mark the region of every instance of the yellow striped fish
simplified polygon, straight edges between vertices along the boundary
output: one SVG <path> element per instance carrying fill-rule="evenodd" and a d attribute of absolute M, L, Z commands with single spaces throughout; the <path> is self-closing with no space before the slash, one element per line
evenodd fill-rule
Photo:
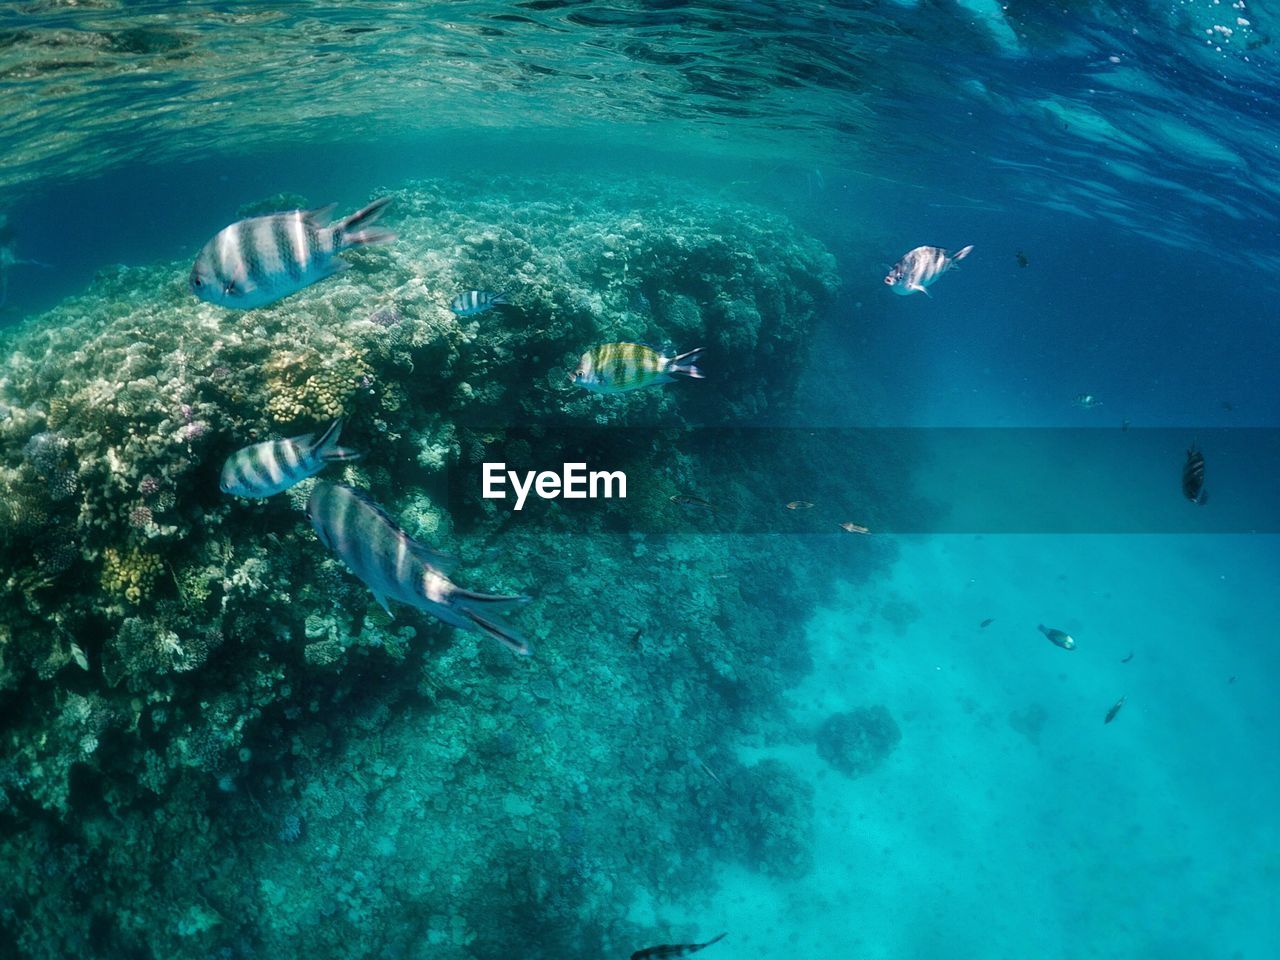
<path fill-rule="evenodd" d="M 396 235 L 382 229 L 368 229 L 392 199 L 382 198 L 335 224 L 328 225 L 333 206 L 308 211 L 296 210 L 241 220 L 221 230 L 200 250 L 189 277 L 189 288 L 199 299 L 229 308 L 250 309 L 274 302 L 346 268 L 348 264 L 336 255 L 357 246 L 391 242 Z"/>
<path fill-rule="evenodd" d="M 601 345 L 583 354 L 576 370 L 570 377 L 571 381 L 589 391 L 597 393 L 619 393 L 672 381 L 677 377 L 696 379 L 705 378 L 696 364 L 704 349 L 698 348 L 669 359 L 647 345 L 622 342 Z"/>
<path fill-rule="evenodd" d="M 320 435 L 308 435 L 250 445 L 235 452 L 224 462 L 219 488 L 225 493 L 248 498 L 265 498 L 285 490 L 320 471 L 330 462 L 356 459 L 361 455 L 354 451 L 337 445 L 343 420 L 337 419 Z"/>

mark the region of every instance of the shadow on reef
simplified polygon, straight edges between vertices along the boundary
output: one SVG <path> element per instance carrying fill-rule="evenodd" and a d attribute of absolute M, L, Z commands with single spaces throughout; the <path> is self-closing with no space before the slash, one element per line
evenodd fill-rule
<path fill-rule="evenodd" d="M 735 746 L 780 724 L 781 695 L 810 669 L 802 626 L 836 581 L 862 581 L 890 559 L 875 538 L 722 535 L 693 520 L 681 536 L 614 529 L 608 514 L 577 532 L 520 522 L 492 503 L 448 502 L 446 475 L 500 450 L 509 425 L 668 426 L 744 422 L 788 401 L 815 313 L 835 294 L 832 257 L 772 212 L 702 196 L 686 184 L 511 181 L 416 183 L 393 194 L 394 246 L 351 254 L 352 269 L 267 308 L 235 314 L 191 299 L 183 283 L 190 262 L 105 271 L 88 292 L 6 334 L 0 377 L 0 721 L 0 945 L 26 957 L 263 957 L 599 958 L 647 939 L 625 917 L 643 892 L 662 902 L 705 897 L 716 863 L 728 859 L 783 877 L 808 869 L 811 790 L 778 761 L 743 767 Z M 527 660 L 402 607 L 392 619 L 318 543 L 301 512 L 308 483 L 266 502 L 236 501 L 217 492 L 218 468 L 231 451 L 253 440 L 308 432 L 339 414 L 349 418 L 342 438 L 367 458 L 325 474 L 370 489 L 411 535 L 460 555 L 459 584 L 536 597 L 516 618 L 538 652 Z M 670 510 L 669 493 L 721 480 L 717 508 L 793 500 L 796 477 L 760 469 L 749 449 L 672 444 L 629 459 L 654 509 Z M 708 347 L 713 379 L 608 398 L 564 389 L 565 371 L 592 345 L 621 339 Z M 459 289 L 507 289 L 514 306 L 460 319 L 446 305 Z M 863 500 L 905 489 L 909 462 L 898 457 L 868 470 Z M 567 454 L 548 429 L 535 454 L 558 465 Z"/>

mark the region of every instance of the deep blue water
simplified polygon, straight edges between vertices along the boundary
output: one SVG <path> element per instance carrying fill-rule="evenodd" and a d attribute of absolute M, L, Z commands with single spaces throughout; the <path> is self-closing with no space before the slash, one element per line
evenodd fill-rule
<path fill-rule="evenodd" d="M 233 790 L 204 768 L 146 803 L 57 808 L 21 759 L 36 712 L 61 732 L 69 694 L 130 700 L 96 665 L 123 616 L 68 614 L 21 576 L 37 535 L 12 516 L 0 661 L 45 628 L 94 644 L 90 674 L 4 667 L 0 825 L 23 877 L 56 846 L 88 880 L 0 886 L 0 949 L 56 957 L 75 947 L 99 956 L 261 956 L 291 939 L 334 954 L 481 960 L 501 954 L 486 926 L 502 927 L 534 957 L 621 957 L 648 945 L 726 937 L 706 958 L 1266 958 L 1280 955 L 1280 740 L 1275 429 L 1279 427 L 1280 161 L 1276 136 L 1280 10 L 1260 2 L 901 2 L 261 4 L 14 3 L 0 14 L 1 208 L 12 256 L 49 264 L 8 266 L 4 350 L 32 355 L 44 312 L 86 292 L 117 264 L 184 275 L 197 250 L 243 206 L 283 192 L 346 212 L 414 180 L 457 182 L 459 207 L 507 195 L 507 178 L 535 178 L 552 204 L 574 205 L 571 183 L 677 182 L 692 223 L 706 201 L 777 213 L 832 254 L 839 288 L 783 356 L 733 367 L 795 384 L 749 420 L 764 429 L 919 428 L 919 450 L 777 464 L 731 477 L 680 459 L 677 482 L 712 494 L 720 517 L 775 502 L 767 531 L 709 536 L 716 522 L 694 512 L 650 540 L 623 529 L 619 549 L 597 546 L 591 527 L 458 514 L 463 561 L 534 596 L 535 666 L 471 664 L 468 684 L 507 706 L 551 676 L 563 700 L 539 693 L 533 713 L 605 733 L 511 772 L 505 740 L 447 804 L 397 786 L 323 835 L 314 796 L 376 754 L 404 770 L 490 731 L 476 710 L 429 710 L 404 690 L 361 714 L 399 668 L 389 660 L 333 685 L 294 656 L 253 714 L 242 749 L 264 754 L 318 701 L 351 712 L 296 771 L 245 767 Z M 174 886 L 131 887 L 111 824 L 209 803 L 229 819 L 264 810 L 260 833 L 239 833 L 201 882 L 209 900 L 167 900 Z M 295 648 L 313 639 L 307 586 L 356 611 L 369 599 L 352 579 L 305 583 L 313 547 L 269 510 L 232 512 L 193 480 L 178 496 L 210 524 L 166 542 L 177 567 L 211 535 L 245 538 L 260 527 L 296 577 L 288 591 Z M 752 820 L 754 831 L 802 838 L 804 869 L 766 870 L 716 844 L 748 782 L 714 770 L 756 769 L 813 794 L 809 814 Z M 441 861 L 514 829 L 487 814 L 545 793 L 583 796 L 581 820 L 540 823 L 496 863 L 439 888 Z M 902 738 L 874 769 L 851 777 L 823 758 L 814 734 L 831 715 L 874 706 L 888 709 Z M 895 297 L 882 282 L 889 265 L 918 244 L 976 248 L 924 296 Z M 195 716 L 273 658 L 213 660 L 156 699 Z M 731 797 L 665 824 L 646 800 L 702 769 Z M 72 345 L 57 340 L 37 373 L 0 370 L 0 402 L 49 412 L 23 376 L 55 392 Z M 1045 428 L 1033 448 L 991 459 L 958 451 L 951 429 Z M 955 498 L 973 487 L 1029 493 L 1037 508 L 981 526 Z M 80 758 L 82 794 L 140 777 L 125 746 Z M 120 917 L 130 896 L 159 897 L 173 940 L 140 937 Z M 201 318 L 247 340 L 243 363 L 269 373 L 250 314 L 209 311 Z M 1178 489 L 1186 447 L 1198 442 L 1207 459 L 1208 504 L 1187 504 Z M 442 854 L 401 840 L 427 815 L 471 838 Z M 208 851 L 171 843 L 133 856 L 178 878 Z M 943 511 L 900 533 L 875 530 L 873 522 L 919 497 Z M 36 422 L 0 433 L 12 491 Z M 252 915 L 220 916 L 225 878 L 235 874 Z M 370 458 L 370 480 L 385 490 L 417 468 Z M 87 545 L 80 589 L 99 590 L 102 544 Z M 679 426 L 703 414 L 683 388 L 718 386 L 673 384 Z M 423 422 L 468 415 L 413 394 Z M 135 734 L 119 712 L 99 736 L 113 749 Z M 132 288 L 102 317 L 124 315 L 158 291 Z M 188 323 L 187 304 L 144 313 L 149 324 Z M 694 573 L 676 596 L 646 565 Z M 484 416 L 540 428 L 518 404 Z M 1038 623 L 1076 636 L 1072 652 L 1047 643 Z M 330 909 L 310 910 L 309 886 L 338 890 Z M 301 331 L 320 287 L 291 299 Z M 164 757 L 166 730 L 158 720 L 142 747 Z M 587 576 L 607 602 L 575 608 Z M 347 315 L 381 304 L 371 280 Z M 698 647 L 706 623 L 726 645 L 715 654 Z M 729 585 L 757 605 L 715 606 Z M 1142 456 L 1112 454 L 1123 426 Z M 867 521 L 868 537 L 833 531 L 837 521 Z M 438 376 L 420 352 L 409 384 Z M 1078 428 L 1106 431 L 1097 460 Z M 78 437 L 106 435 L 83 409 Z M 107 486 L 124 513 L 137 493 Z M 462 916 L 473 939 L 440 932 Z M 677 744 L 672 728 L 716 734 Z M 419 910 L 422 936 L 401 932 Z"/>

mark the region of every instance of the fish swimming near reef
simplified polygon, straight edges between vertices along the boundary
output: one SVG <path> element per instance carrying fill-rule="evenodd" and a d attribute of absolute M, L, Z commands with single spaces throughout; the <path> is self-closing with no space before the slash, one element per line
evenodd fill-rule
<path fill-rule="evenodd" d="M 849 533 L 866 534 L 870 533 L 868 527 L 850 522 L 843 522 L 838 525 L 844 531 Z"/>
<path fill-rule="evenodd" d="M 343 422 L 340 417 L 321 433 L 258 443 L 237 450 L 226 459 L 221 474 L 220 489 L 225 493 L 248 498 L 266 498 L 285 490 L 323 470 L 327 464 L 358 459 L 361 455 L 355 451 L 337 445 Z"/>
<path fill-rule="evenodd" d="M 727 933 L 722 933 L 712 939 L 703 943 L 659 945 L 635 951 L 631 955 L 630 960 L 660 960 L 660 958 L 677 958 L 686 956 L 704 949 L 720 941 L 725 937 Z"/>
<path fill-rule="evenodd" d="M 78 644 L 73 641 L 70 645 L 70 651 L 73 661 L 83 670 L 88 671 L 90 667 L 86 653 Z"/>
<path fill-rule="evenodd" d="M 499 305 L 505 305 L 509 303 L 505 293 L 476 290 L 469 290 L 455 296 L 450 303 L 450 309 L 458 316 L 471 316 L 485 312 Z"/>
<path fill-rule="evenodd" d="M 37 266 L 51 270 L 51 265 L 40 261 L 18 258 L 15 253 L 15 234 L 12 228 L 8 225 L 6 216 L 0 213 L 0 307 L 6 303 L 8 292 L 8 272 L 11 267 L 18 266 Z"/>
<path fill-rule="evenodd" d="M 1125 704 L 1126 697 L 1122 696 L 1107 712 L 1104 719 L 1104 725 L 1112 722 Z"/>
<path fill-rule="evenodd" d="M 605 394 L 619 393 L 668 382 L 680 377 L 691 379 L 705 379 L 696 362 L 703 352 L 703 348 L 697 348 L 671 358 L 666 357 L 653 348 L 643 344 L 622 342 L 601 345 L 583 354 L 575 371 L 569 378 L 573 383 L 591 392 Z"/>
<path fill-rule="evenodd" d="M 251 309 L 277 301 L 347 268 L 349 264 L 337 255 L 359 246 L 393 242 L 395 233 L 370 227 L 391 201 L 390 197 L 377 200 L 335 224 L 329 224 L 333 206 L 310 210 L 293 210 L 238 221 L 220 231 L 200 250 L 189 276 L 189 289 L 201 300 L 233 309 Z"/>
<path fill-rule="evenodd" d="M 1051 642 L 1060 647 L 1067 650 L 1073 650 L 1076 645 L 1076 641 L 1069 635 L 1063 631 L 1053 628 L 1049 628 L 1041 624 L 1038 628 Z"/>
<path fill-rule="evenodd" d="M 806 510 L 814 507 L 814 503 L 807 501 L 798 500 L 789 502 L 785 506 L 787 510 Z"/>
<path fill-rule="evenodd" d="M 994 618 L 985 618 L 979 625 L 982 630 L 989 626 L 994 622 Z"/>
<path fill-rule="evenodd" d="M 1205 458 L 1194 443 L 1187 451 L 1187 456 L 1182 473 L 1182 491 L 1185 498 L 1192 503 L 1203 506 L 1208 501 L 1208 492 L 1204 489 L 1205 473 Z"/>
<path fill-rule="evenodd" d="M 711 513 L 716 512 L 711 503 L 703 498 L 688 494 L 674 494 L 669 497 L 670 502 L 682 507 L 701 509 Z"/>
<path fill-rule="evenodd" d="M 1075 405 L 1083 409 L 1092 409 L 1102 406 L 1102 401 L 1094 395 L 1086 393 L 1082 393 L 1075 398 Z"/>
<path fill-rule="evenodd" d="M 884 280 L 894 293 L 905 296 L 918 292 L 931 296 L 927 290 L 942 274 L 956 267 L 958 262 L 968 256 L 974 248 L 968 244 L 953 255 L 943 248 L 932 246 L 920 246 L 907 253 L 890 270 Z"/>
<path fill-rule="evenodd" d="M 528 601 L 528 597 L 479 594 L 457 587 L 442 571 L 449 559 L 410 538 L 366 492 L 347 485 L 320 482 L 309 497 L 305 512 L 319 538 L 372 592 L 375 599 L 389 615 L 391 600 L 420 609 L 451 625 L 489 635 L 517 654 L 528 655 L 532 652 L 526 640 L 495 616 L 495 612 Z"/>

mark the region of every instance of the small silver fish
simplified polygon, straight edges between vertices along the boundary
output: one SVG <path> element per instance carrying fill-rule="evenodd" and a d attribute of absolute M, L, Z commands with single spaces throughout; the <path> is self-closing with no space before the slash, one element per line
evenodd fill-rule
<path fill-rule="evenodd" d="M 224 493 L 250 498 L 265 498 L 281 492 L 322 470 L 328 463 L 358 459 L 360 453 L 337 445 L 343 421 L 339 417 L 322 433 L 254 444 L 240 449 L 226 459 L 221 473 L 220 488 Z"/>
<path fill-rule="evenodd" d="M 330 227 L 333 205 L 313 210 L 295 210 L 241 220 L 219 231 L 199 252 L 189 276 L 189 289 L 201 300 L 234 309 L 251 309 L 277 301 L 350 266 L 337 255 L 356 246 L 393 242 L 395 235 L 388 231 L 369 228 L 390 202 L 390 198 L 381 198 Z"/>
<path fill-rule="evenodd" d="M 522 656 L 532 652 L 526 640 L 493 615 L 493 611 L 526 602 L 528 597 L 488 595 L 464 590 L 449 580 L 441 568 L 448 565 L 448 559 L 411 539 L 367 493 L 347 485 L 322 482 L 316 486 L 306 506 L 306 514 L 322 543 L 332 551 L 372 592 L 375 599 L 389 615 L 391 600 L 418 608 L 453 626 L 486 634 Z"/>
<path fill-rule="evenodd" d="M 475 290 L 469 290 L 454 297 L 450 304 L 450 309 L 459 316 L 471 316 L 485 312 L 499 305 L 504 305 L 509 303 L 505 293 Z"/>
<path fill-rule="evenodd" d="M 1075 404 L 1082 409 L 1093 409 L 1103 405 L 1102 401 L 1094 395 L 1086 393 L 1078 395 L 1075 399 Z"/>
<path fill-rule="evenodd" d="M 918 292 L 931 296 L 927 290 L 942 274 L 956 267 L 958 261 L 968 256 L 974 248 L 969 245 L 962 248 L 953 255 L 943 248 L 932 246 L 920 246 L 907 253 L 898 263 L 894 265 L 883 280 L 895 293 L 905 296 Z"/>
<path fill-rule="evenodd" d="M 1073 650 L 1076 645 L 1076 641 L 1068 634 L 1063 631 L 1053 628 L 1049 628 L 1043 625 L 1039 625 L 1038 629 L 1054 644 L 1066 650 Z"/>
<path fill-rule="evenodd" d="M 70 652 L 73 659 L 82 670 L 88 671 L 90 667 L 87 655 L 81 647 L 73 641 L 70 645 Z"/>

